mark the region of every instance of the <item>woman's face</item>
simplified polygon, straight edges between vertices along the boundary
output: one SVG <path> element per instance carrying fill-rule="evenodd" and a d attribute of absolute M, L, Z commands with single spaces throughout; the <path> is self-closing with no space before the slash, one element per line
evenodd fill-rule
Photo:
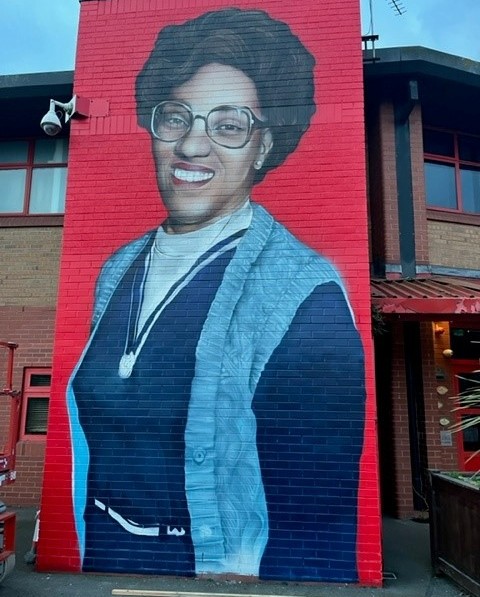
<path fill-rule="evenodd" d="M 231 149 L 218 145 L 207 136 L 204 119 L 196 118 L 187 136 L 175 142 L 166 142 L 153 138 L 153 151 L 156 167 L 157 179 L 163 202 L 169 215 L 165 228 L 169 233 L 183 233 L 198 229 L 232 212 L 244 203 L 251 190 L 255 172 L 254 163 L 258 169 L 272 147 L 271 134 L 268 129 L 254 129 L 249 142 L 242 148 Z M 199 69 L 191 79 L 173 90 L 170 100 L 180 102 L 188 106 L 194 114 L 206 117 L 211 110 L 219 106 L 229 105 L 249 107 L 257 118 L 262 119 L 259 101 L 254 83 L 246 74 L 232 67 L 218 64 L 209 64 Z"/>

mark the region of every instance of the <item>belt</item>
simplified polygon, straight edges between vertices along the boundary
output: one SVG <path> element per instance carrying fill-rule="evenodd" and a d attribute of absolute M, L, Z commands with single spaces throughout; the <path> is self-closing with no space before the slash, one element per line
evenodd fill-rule
<path fill-rule="evenodd" d="M 119 524 L 123 528 L 130 533 L 136 535 L 159 537 L 162 533 L 162 526 L 166 527 L 165 533 L 167 536 L 180 537 L 184 536 L 186 534 L 186 530 L 182 527 L 177 525 L 163 525 L 147 526 L 141 525 L 123 517 L 117 512 L 99 500 L 94 499 L 94 505 L 103 511 Z"/>

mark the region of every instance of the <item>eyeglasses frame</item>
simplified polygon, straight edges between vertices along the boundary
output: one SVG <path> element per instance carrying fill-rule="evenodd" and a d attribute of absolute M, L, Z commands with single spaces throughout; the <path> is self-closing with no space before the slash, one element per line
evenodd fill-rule
<path fill-rule="evenodd" d="M 263 120 L 259 119 L 248 106 L 224 105 L 219 105 L 208 112 L 206 116 L 199 114 L 194 114 L 192 110 L 188 105 L 178 101 L 172 100 L 165 100 L 153 107 L 150 124 L 150 130 L 152 135 L 157 139 L 166 143 L 177 143 L 186 137 L 191 131 L 196 119 L 200 119 L 204 121 L 205 133 L 211 141 L 220 146 L 230 149 L 240 149 L 246 146 L 249 142 L 255 129 L 267 128 L 268 124 Z M 210 136 L 207 125 L 207 120 L 211 113 L 223 109 L 232 109 L 246 112 L 249 117 L 249 128 L 245 142 L 238 146 L 232 147 L 219 142 Z M 153 127 L 156 110 L 161 106 L 167 104 L 175 104 L 185 109 L 191 116 L 191 121 L 188 130 L 176 140 L 168 141 L 160 138 Z"/>

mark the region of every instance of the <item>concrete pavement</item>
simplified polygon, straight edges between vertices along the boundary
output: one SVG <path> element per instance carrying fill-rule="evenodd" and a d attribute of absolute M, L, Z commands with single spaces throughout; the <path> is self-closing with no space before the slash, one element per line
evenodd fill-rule
<path fill-rule="evenodd" d="M 271 595 L 299 597 L 461 597 L 469 595 L 445 577 L 433 577 L 430 566 L 429 541 L 429 531 L 428 524 L 416 522 L 385 519 L 383 528 L 384 544 L 384 567 L 386 578 L 383 588 L 376 589 L 346 585 L 305 585 L 294 583 L 272 582 L 244 583 L 238 582 L 172 578 L 168 577 L 141 577 L 120 575 L 68 574 L 48 574 L 35 572 L 34 567 L 24 562 L 24 556 L 31 548 L 34 526 L 35 509 L 22 509 L 17 511 L 17 564 L 15 570 L 0 586 L 0 597 L 112 597 L 112 589 L 133 589 L 145 591 L 163 591 L 195 593 L 226 593 L 245 595 Z"/>

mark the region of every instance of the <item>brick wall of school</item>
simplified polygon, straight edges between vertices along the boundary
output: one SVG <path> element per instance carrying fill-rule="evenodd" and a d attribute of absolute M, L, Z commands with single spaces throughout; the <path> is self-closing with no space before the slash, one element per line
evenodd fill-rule
<path fill-rule="evenodd" d="M 400 263 L 400 246 L 399 225 L 398 202 L 398 192 L 396 172 L 396 152 L 395 143 L 394 112 L 393 105 L 389 103 L 383 103 L 380 107 L 380 125 L 382 133 L 383 143 L 383 158 L 381 162 L 381 167 L 384 180 L 384 190 L 383 199 L 385 214 L 384 227 L 385 225 L 385 252 L 384 259 L 387 267 L 396 266 Z"/>
<path fill-rule="evenodd" d="M 467 223 L 449 222 L 448 214 L 442 222 L 440 211 L 434 217 L 428 214 L 425 199 L 424 168 L 421 107 L 416 107 L 411 113 L 409 123 L 410 132 L 416 261 L 417 265 L 427 265 L 469 269 L 479 258 L 478 228 Z M 424 426 L 425 468 L 451 470 L 458 468 L 457 439 L 454 435 L 450 446 L 444 432 L 449 428 L 439 422 L 443 419 L 453 421 L 451 397 L 454 392 L 454 382 L 450 362 L 443 354 L 443 350 L 449 347 L 449 322 L 436 322 L 445 330 L 442 335 L 434 333 L 434 321 L 424 321 L 420 323 L 423 382 Z M 398 265 L 400 261 L 397 187 L 393 106 L 387 102 L 383 102 L 370 112 L 371 128 L 368 141 L 380 144 L 372 153 L 370 176 L 371 180 L 371 198 L 372 245 L 376 250 L 376 259 L 389 265 Z M 402 322 L 393 322 L 392 327 L 392 382 L 391 386 L 392 414 L 392 439 L 394 447 L 392 451 L 391 462 L 382 464 L 382 475 L 392 474 L 394 481 L 393 512 L 401 518 L 409 518 L 415 514 L 412 489 L 411 450 L 408 429 L 408 407 Z M 426 497 L 426 487 L 421 497 Z M 389 424 L 388 420 L 379 424 Z"/>
<path fill-rule="evenodd" d="M 0 328 L 3 340 L 18 343 L 18 348 L 15 352 L 13 383 L 13 389 L 22 390 L 25 368 L 38 367 L 51 367 L 52 361 L 53 337 L 55 311 L 53 307 L 28 306 L 2 306 L 0 310 Z M 19 440 L 16 446 L 16 467 L 17 477 L 15 483 L 0 488 L 0 499 L 13 506 L 32 506 L 39 507 L 43 472 L 45 445 L 45 435 L 35 440 Z M 11 403 L 9 399 L 2 397 L 0 404 L 0 421 L 7 421 L 9 416 Z M 5 424 L 0 429 L 0 446 L 6 444 L 8 430 Z M 5 364 L 6 352 L 0 356 L 0 363 Z M 5 370 L 2 365 L 1 371 L 3 384 Z"/>
<path fill-rule="evenodd" d="M 451 439 L 451 446 L 443 444 L 441 433 L 449 431 L 450 424 L 454 422 L 453 405 L 451 398 L 455 394 L 454 377 L 451 366 L 451 360 L 443 355 L 443 351 L 450 348 L 450 325 L 448 321 L 438 321 L 434 323 L 425 322 L 424 327 L 424 339 L 428 361 L 428 367 L 424 371 L 425 407 L 426 411 L 425 416 L 427 436 L 428 464 L 430 469 L 451 470 L 458 470 L 458 455 L 455 435 Z M 440 334 L 435 334 L 435 326 L 444 331 Z M 443 418 L 451 423 L 444 425 L 440 424 Z"/>
<path fill-rule="evenodd" d="M 57 296 L 58 273 L 62 231 L 62 227 L 34 227 L 0 228 L 0 244 L 2 251 L 0 274 L 0 305 L 33 306 L 44 306 L 55 307 Z M 4 334 L 0 328 L 0 340 Z"/>
<path fill-rule="evenodd" d="M 416 106 L 412 111 L 409 121 L 411 156 L 412 184 L 414 223 L 415 253 L 416 265 L 419 266 L 431 263 L 430 255 L 429 238 L 427 232 L 427 213 L 425 195 L 423 142 L 422 117 L 421 106 Z"/>
<path fill-rule="evenodd" d="M 405 518 L 410 516 L 413 510 L 412 479 L 412 474 L 410 458 L 410 446 L 407 395 L 405 372 L 405 354 L 403 324 L 399 322 L 394 322 L 391 327 L 392 349 L 391 411 L 392 425 L 393 460 L 390 464 L 391 469 L 382 471 L 383 476 L 390 473 L 394 487 L 394 513 L 400 518 Z"/>
<path fill-rule="evenodd" d="M 369 195 L 370 201 L 370 219 L 372 223 L 372 234 L 370 240 L 375 260 L 379 263 L 383 263 L 388 267 L 398 267 L 401 261 L 400 250 L 399 215 L 397 182 L 394 113 L 393 105 L 389 102 L 383 102 L 377 105 L 372 102 L 370 117 L 370 128 L 368 132 L 370 159 L 370 167 L 369 171 L 370 181 Z M 415 256 L 417 265 L 429 264 L 429 237 L 427 233 L 427 225 L 423 168 L 423 144 L 421 111 L 420 107 L 415 107 L 410 115 L 409 122 L 411 149 L 412 183 L 414 222 Z M 399 275 L 387 273 L 387 277 L 396 277 Z"/>
<path fill-rule="evenodd" d="M 71 506 L 72 459 L 65 396 L 66 383 L 87 340 L 91 318 L 94 284 L 102 263 L 117 248 L 155 226 L 165 216 L 158 195 L 148 133 L 137 126 L 134 97 L 134 78 L 146 59 L 159 29 L 171 21 L 180 22 L 188 16 L 228 5 L 225 1 L 200 0 L 185 4 L 141 0 L 82 1 L 74 89 L 77 95 L 91 99 L 90 118 L 72 121 L 70 142 L 68 196 L 76 201 L 67 201 L 55 344 L 54 375 L 42 505 L 42 535 L 39 550 L 39 566 L 44 569 L 80 570 L 80 559 Z M 254 190 L 254 197 L 302 241 L 328 257 L 343 274 L 365 350 L 367 399 L 366 424 L 359 503 L 358 568 L 362 584 L 381 584 L 381 567 L 373 363 L 370 327 L 370 301 L 364 151 L 362 57 L 359 42 L 360 29 L 358 1 L 330 0 L 320 3 L 303 3 L 301 8 L 279 0 L 265 0 L 260 8 L 290 23 L 293 30 L 315 51 L 317 62 L 317 112 L 309 131 L 294 154 Z M 244 0 L 235 6 L 258 9 L 258 2 Z"/>
<path fill-rule="evenodd" d="M 412 184 L 415 230 L 415 253 L 417 266 L 428 265 L 464 269 L 471 269 L 473 264 L 480 260 L 480 233 L 477 226 L 467 223 L 449 222 L 448 214 L 445 215 L 445 221 L 441 221 L 441 212 L 437 212 L 434 219 L 429 217 L 425 197 L 422 120 L 421 107 L 417 106 L 413 110 L 409 119 L 411 150 Z M 396 266 L 400 264 L 399 228 L 396 171 L 395 138 L 393 106 L 388 101 L 370 108 L 371 124 L 368 133 L 370 157 L 370 219 L 372 228 L 371 243 L 374 259 L 389 266 Z"/>
<path fill-rule="evenodd" d="M 444 470 L 453 470 L 456 466 L 457 453 L 454 442 L 451 447 L 442 446 L 440 432 L 442 428 L 439 421 L 444 417 L 451 419 L 451 404 L 448 398 L 453 392 L 449 363 L 441 352 L 449 346 L 448 331 L 448 323 L 445 323 L 446 333 L 442 336 L 434 336 L 434 323 L 426 321 L 419 323 L 420 331 L 422 362 L 423 400 L 423 413 L 419 411 L 419 424 L 417 428 L 421 445 L 425 447 L 422 464 L 425 469 L 440 468 Z M 392 397 L 391 395 L 393 457 L 390 463 L 390 472 L 385 466 L 382 474 L 391 476 L 394 484 L 394 514 L 400 518 L 410 518 L 415 515 L 411 461 L 411 446 L 409 432 L 409 418 L 405 364 L 405 350 L 403 336 L 403 322 L 392 323 L 391 334 L 393 347 L 392 354 Z M 422 486 L 419 493 L 425 504 L 427 500 L 427 476 L 422 479 Z M 438 391 L 439 386 L 447 386 L 447 395 L 441 396 Z"/>
<path fill-rule="evenodd" d="M 478 226 L 429 220 L 428 223 L 428 234 L 430 250 L 430 261 L 433 266 L 440 266 L 453 268 L 476 269 L 480 261 L 480 231 Z"/>
<path fill-rule="evenodd" d="M 0 340 L 17 343 L 19 348 L 15 351 L 13 388 L 22 391 L 25 367 L 52 367 L 53 335 L 57 295 L 59 260 L 62 235 L 62 227 L 0 227 L 0 245 L 2 249 L 2 259 L 0 271 Z M 10 505 L 39 507 L 44 463 L 45 441 L 45 437 L 36 440 L 21 440 L 16 445 L 16 464 L 17 478 L 14 484 L 0 488 L 0 497 Z M 0 446 L 5 447 L 9 431 L 8 425 L 11 407 L 11 398 L 0 397 Z M 0 351 L 0 383 L 4 383 L 7 351 Z"/>

